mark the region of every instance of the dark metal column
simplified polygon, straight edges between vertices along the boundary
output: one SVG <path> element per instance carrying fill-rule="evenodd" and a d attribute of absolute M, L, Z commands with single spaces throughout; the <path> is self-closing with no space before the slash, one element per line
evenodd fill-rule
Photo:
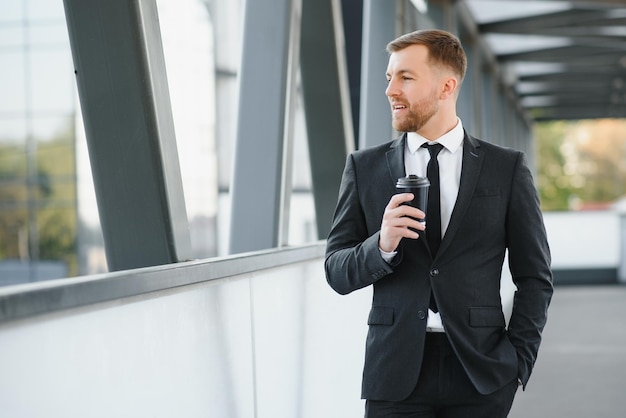
<path fill-rule="evenodd" d="M 389 57 L 386 51 L 386 45 L 396 37 L 396 1 L 364 0 L 363 9 L 363 35 L 360 122 L 359 133 L 359 148 L 363 149 L 367 147 L 380 144 L 390 140 L 393 135 L 389 103 L 385 95 L 386 82 L 385 77 Z"/>
<path fill-rule="evenodd" d="M 286 174 L 285 142 L 290 126 L 287 110 L 288 103 L 294 83 L 292 71 L 296 61 L 292 47 L 299 45 L 291 39 L 297 35 L 293 29 L 298 16 L 299 0 L 255 0 L 246 2 L 245 8 L 243 45 L 239 87 L 239 104 L 233 179 L 231 193 L 230 254 L 278 247 L 282 233 L 284 193 L 287 189 L 284 182 L 290 180 L 290 175 Z"/>
<path fill-rule="evenodd" d="M 65 8 L 78 86 L 107 257 L 110 270 L 120 270 L 175 262 L 187 259 L 191 252 L 189 234 L 173 125 L 167 81 L 155 0 L 64 0 Z"/>
<path fill-rule="evenodd" d="M 343 22 L 345 41 L 345 51 L 347 63 L 348 79 L 350 91 L 352 117 L 355 140 L 358 139 L 360 101 L 362 41 L 363 29 L 363 0 L 341 0 Z M 354 147 L 358 146 L 355 142 Z"/>
<path fill-rule="evenodd" d="M 344 44 L 343 27 L 339 0 L 303 0 L 300 62 L 303 93 L 316 213 L 318 239 L 325 239 L 330 229 L 344 164 L 348 152 L 354 149 L 354 137 L 351 113 Z"/>
<path fill-rule="evenodd" d="M 467 131 L 473 135 L 478 135 L 476 128 L 476 107 L 474 104 L 474 98 L 480 94 L 479 86 L 475 83 L 474 65 L 474 60 L 477 55 L 470 40 L 468 39 L 461 39 L 467 57 L 468 63 L 464 81 L 462 84 L 460 94 L 457 101 L 457 115 L 462 120 L 463 126 Z"/>

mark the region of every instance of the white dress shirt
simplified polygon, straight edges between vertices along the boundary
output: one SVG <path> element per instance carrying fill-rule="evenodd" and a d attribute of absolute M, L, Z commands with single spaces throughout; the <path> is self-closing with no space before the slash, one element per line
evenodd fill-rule
<path fill-rule="evenodd" d="M 464 134 L 462 123 L 458 118 L 458 123 L 452 130 L 432 142 L 440 143 L 444 147 L 439 153 L 437 158 L 440 171 L 440 187 L 441 229 L 442 237 L 444 236 L 449 224 L 451 215 L 458 195 L 462 165 L 462 153 Z M 425 178 L 430 154 L 428 150 L 420 146 L 429 140 L 416 133 L 408 133 L 404 154 L 405 169 L 406 175 L 414 174 Z M 433 332 L 444 332 L 440 314 L 428 311 L 427 330 Z M 397 252 L 386 253 L 381 250 L 381 254 L 386 261 L 390 262 Z"/>

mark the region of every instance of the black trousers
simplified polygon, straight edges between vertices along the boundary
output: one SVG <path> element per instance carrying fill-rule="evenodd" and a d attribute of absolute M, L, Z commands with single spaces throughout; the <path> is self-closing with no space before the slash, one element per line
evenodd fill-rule
<path fill-rule="evenodd" d="M 366 401 L 365 418 L 394 418 L 398 417 L 411 418 L 505 418 L 510 411 L 518 385 L 516 380 L 490 395 L 482 395 L 474 387 L 452 349 L 444 333 L 428 333 L 425 346 L 424 359 L 416 388 L 408 398 L 402 401 Z"/>

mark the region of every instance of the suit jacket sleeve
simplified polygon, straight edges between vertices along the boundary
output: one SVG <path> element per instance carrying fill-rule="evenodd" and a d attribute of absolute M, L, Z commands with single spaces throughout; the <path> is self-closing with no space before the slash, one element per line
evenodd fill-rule
<path fill-rule="evenodd" d="M 547 311 L 553 291 L 550 264 L 550 253 L 536 189 L 529 169 L 526 164 L 524 155 L 520 152 L 511 185 L 511 198 L 507 218 L 507 245 L 509 253 L 509 265 L 513 280 L 517 288 L 514 299 L 513 308 L 508 330 L 508 335 L 518 354 L 518 376 L 525 387 L 533 368 L 541 340 L 541 334 L 547 320 Z"/>
<path fill-rule="evenodd" d="M 354 155 L 350 155 L 347 159 L 340 187 L 338 201 L 331 230 L 327 242 L 325 268 L 327 280 L 331 287 L 340 294 L 346 294 L 374 283 L 392 272 L 392 267 L 382 259 L 378 245 L 382 215 L 381 211 L 380 217 L 368 219 L 360 203 L 359 188 L 359 180 Z M 394 264 L 399 263 L 400 256 L 395 256 Z M 375 203 L 367 202 L 370 206 Z"/>

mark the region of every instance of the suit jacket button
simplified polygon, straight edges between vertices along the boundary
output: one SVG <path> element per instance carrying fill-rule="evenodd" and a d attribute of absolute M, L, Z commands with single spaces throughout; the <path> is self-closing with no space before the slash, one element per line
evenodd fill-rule
<path fill-rule="evenodd" d="M 434 277 L 438 276 L 440 272 L 439 271 L 437 268 L 433 268 L 430 272 L 430 276 L 433 277 Z"/>
<path fill-rule="evenodd" d="M 417 314 L 418 314 L 418 318 L 421 320 L 422 320 L 426 319 L 427 315 L 425 311 L 421 310 L 419 310 Z"/>

